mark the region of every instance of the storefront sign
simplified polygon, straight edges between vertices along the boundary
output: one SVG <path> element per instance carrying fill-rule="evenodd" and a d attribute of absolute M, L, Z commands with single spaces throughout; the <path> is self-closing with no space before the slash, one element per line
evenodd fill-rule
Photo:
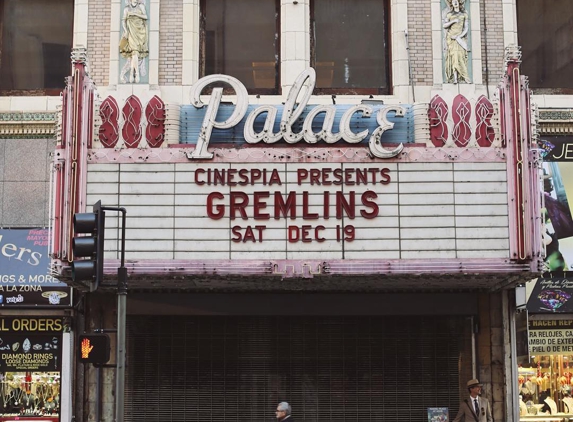
<path fill-rule="evenodd" d="M 531 355 L 573 354 L 573 320 L 531 320 L 529 330 L 529 350 Z"/>
<path fill-rule="evenodd" d="M 540 145 L 544 152 L 544 160 L 553 162 L 560 161 L 573 161 L 573 143 L 569 137 L 559 136 L 561 137 L 550 137 L 550 140 L 542 140 Z"/>
<path fill-rule="evenodd" d="M 62 317 L 11 317 L 0 317 L 0 370 L 5 371 L 55 371 L 60 369 L 61 357 L 61 333 L 64 329 L 64 322 Z"/>
<path fill-rule="evenodd" d="M 62 332 L 64 329 L 64 325 L 63 318 L 59 317 L 19 317 L 7 316 L 5 317 L 0 317 L 0 334 L 5 333 L 35 332 L 39 333 L 52 332 Z"/>
<path fill-rule="evenodd" d="M 71 288 L 53 277 L 50 270 L 50 259 L 48 255 L 49 235 L 49 229 L 0 229 L 0 307 L 36 306 L 57 307 L 71 307 Z"/>
<path fill-rule="evenodd" d="M 27 333 L 18 335 L 4 335 L 0 334 L 0 371 L 56 371 L 60 370 L 61 360 L 61 335 L 39 335 Z"/>
<path fill-rule="evenodd" d="M 528 300 L 527 305 L 527 309 L 529 313 L 573 313 L 573 274 L 568 273 L 563 277 L 539 278 L 535 283 Z"/>

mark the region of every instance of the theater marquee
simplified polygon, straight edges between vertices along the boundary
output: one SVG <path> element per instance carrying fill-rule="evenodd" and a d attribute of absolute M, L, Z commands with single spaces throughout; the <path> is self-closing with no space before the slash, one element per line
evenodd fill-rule
<path fill-rule="evenodd" d="M 226 75 L 213 75 L 200 79 L 191 87 L 189 104 L 165 104 L 157 95 L 151 98 L 107 96 L 98 109 L 100 120 L 79 130 L 74 125 L 72 110 L 90 108 L 95 100 L 91 90 L 74 97 L 75 85 L 66 87 L 62 137 L 55 163 L 56 214 L 55 265 L 64 278 L 69 268 L 71 217 L 99 201 L 107 205 L 127 208 L 126 255 L 130 277 L 217 276 L 269 275 L 312 277 L 316 274 L 361 275 L 384 274 L 515 273 L 524 279 L 538 269 L 541 240 L 535 216 L 539 213 L 537 150 L 531 150 L 528 94 L 514 71 L 517 62 L 512 62 L 496 104 L 482 95 L 475 99 L 443 92 L 426 104 L 387 104 L 375 99 L 346 97 L 342 100 L 313 95 L 314 70 L 303 71 L 286 95 L 261 98 L 249 95 L 241 82 Z M 106 275 L 115 273 L 120 243 L 119 216 L 106 216 Z M 76 63 L 78 84 L 87 81 L 82 63 Z M 498 283 L 494 277 L 485 282 Z"/>

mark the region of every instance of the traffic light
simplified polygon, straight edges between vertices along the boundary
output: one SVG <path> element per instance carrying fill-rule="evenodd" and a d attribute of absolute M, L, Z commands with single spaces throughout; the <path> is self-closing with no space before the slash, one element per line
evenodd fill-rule
<path fill-rule="evenodd" d="M 100 200 L 93 207 L 93 213 L 75 213 L 73 219 L 74 237 L 72 241 L 73 260 L 71 264 L 72 278 L 74 282 L 90 281 L 90 291 L 95 291 L 98 287 L 103 278 L 104 244 L 105 222 L 105 214 L 102 208 Z"/>
<path fill-rule="evenodd" d="M 78 358 L 79 362 L 84 363 L 103 364 L 108 362 L 110 357 L 110 338 L 105 334 L 88 334 L 79 336 L 78 353 Z"/>

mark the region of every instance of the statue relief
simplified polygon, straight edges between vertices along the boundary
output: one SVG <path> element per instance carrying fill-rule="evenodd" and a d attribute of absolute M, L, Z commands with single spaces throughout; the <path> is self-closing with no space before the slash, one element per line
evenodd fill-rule
<path fill-rule="evenodd" d="M 455 84 L 460 83 L 471 83 L 468 70 L 468 62 L 469 50 L 468 43 L 469 17 L 467 12 L 464 7 L 465 0 L 445 0 L 448 7 L 444 11 L 443 15 L 445 15 L 443 22 L 444 34 L 445 66 L 446 82 Z"/>
<path fill-rule="evenodd" d="M 148 20 L 145 5 L 141 0 L 126 0 L 126 5 L 123 12 L 122 25 L 123 31 L 119 46 L 120 53 L 127 60 L 122 69 L 120 77 L 121 82 L 125 83 L 129 80 L 130 83 L 140 83 L 140 77 L 146 74 L 144 58 L 148 56 L 148 30 L 147 32 Z M 128 73 L 130 78 L 125 78 Z"/>

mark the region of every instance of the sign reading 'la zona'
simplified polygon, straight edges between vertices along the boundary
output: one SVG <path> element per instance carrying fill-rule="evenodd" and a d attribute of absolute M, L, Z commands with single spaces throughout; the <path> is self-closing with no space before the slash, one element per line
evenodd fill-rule
<path fill-rule="evenodd" d="M 50 235 L 49 229 L 39 228 L 32 228 L 28 229 L 0 229 L 0 307 L 38 306 L 53 307 L 66 307 L 71 306 L 71 288 L 52 276 L 50 268 L 50 258 L 48 254 L 48 246 Z"/>

